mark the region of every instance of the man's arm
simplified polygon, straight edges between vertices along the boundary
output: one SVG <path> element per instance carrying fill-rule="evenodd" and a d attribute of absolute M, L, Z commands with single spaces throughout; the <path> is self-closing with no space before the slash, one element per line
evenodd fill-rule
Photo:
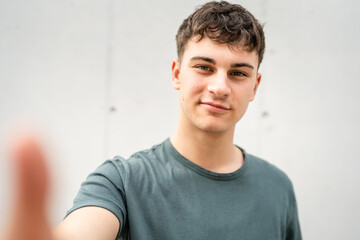
<path fill-rule="evenodd" d="M 80 240 L 84 239 L 103 240 L 113 240 L 116 238 L 119 228 L 119 222 L 117 218 L 114 214 L 107 210 L 103 208 L 97 207 L 85 207 L 74 211 L 65 218 L 63 222 L 58 225 L 53 232 L 54 240 L 65 240 L 76 239 Z"/>
<path fill-rule="evenodd" d="M 47 168 L 46 160 L 37 142 L 32 137 L 24 137 L 14 145 L 13 152 L 13 163 L 15 166 L 15 176 L 16 184 L 14 206 L 9 219 L 8 224 L 1 239 L 6 240 L 58 240 L 89 239 L 98 240 L 115 239 L 119 228 L 119 222 L 115 215 L 106 209 L 98 207 L 86 207 L 78 209 L 65 218 L 61 224 L 52 231 L 47 220 L 46 206 L 49 184 L 49 172 Z"/>

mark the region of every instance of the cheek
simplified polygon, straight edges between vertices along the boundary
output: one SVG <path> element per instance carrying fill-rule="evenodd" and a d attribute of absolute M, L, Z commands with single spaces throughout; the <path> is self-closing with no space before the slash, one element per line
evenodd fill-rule
<path fill-rule="evenodd" d="M 187 81 L 183 82 L 181 86 L 182 94 L 183 95 L 191 95 L 196 94 L 202 91 L 204 91 L 203 90 L 205 86 L 203 81 L 195 80 L 191 81 Z"/>
<path fill-rule="evenodd" d="M 232 90 L 237 93 L 236 94 L 232 96 L 234 97 L 233 100 L 239 105 L 247 105 L 250 101 L 253 95 L 253 90 L 250 86 L 249 88 L 244 88 L 236 89 Z"/>
<path fill-rule="evenodd" d="M 241 90 L 243 91 L 243 95 L 250 99 L 253 96 L 254 86 L 255 88 L 254 84 L 248 84 Z"/>

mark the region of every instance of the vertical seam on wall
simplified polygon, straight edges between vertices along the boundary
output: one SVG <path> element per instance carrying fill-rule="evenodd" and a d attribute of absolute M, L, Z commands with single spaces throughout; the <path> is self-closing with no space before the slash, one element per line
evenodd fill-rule
<path fill-rule="evenodd" d="M 112 70 L 113 64 L 113 19 L 114 15 L 113 11 L 114 0 L 108 0 L 107 19 L 107 38 L 106 42 L 105 75 L 105 90 L 104 94 L 105 104 L 105 109 L 104 114 L 105 114 L 103 143 L 104 143 L 103 148 L 104 153 L 104 157 L 108 157 L 109 143 L 109 134 L 110 126 L 109 128 L 110 120 L 110 114 L 109 112 L 112 99 L 111 96 L 111 87 L 113 75 L 113 68 Z"/>

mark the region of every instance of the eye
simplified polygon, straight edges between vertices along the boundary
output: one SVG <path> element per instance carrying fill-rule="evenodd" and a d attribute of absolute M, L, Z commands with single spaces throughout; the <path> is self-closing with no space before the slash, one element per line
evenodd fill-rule
<path fill-rule="evenodd" d="M 247 76 L 247 74 L 243 72 L 237 71 L 233 72 L 232 72 L 229 74 L 237 77 L 240 77 Z"/>
<path fill-rule="evenodd" d="M 204 65 L 199 65 L 195 66 L 195 68 L 205 71 L 209 71 L 213 70 L 209 67 Z"/>

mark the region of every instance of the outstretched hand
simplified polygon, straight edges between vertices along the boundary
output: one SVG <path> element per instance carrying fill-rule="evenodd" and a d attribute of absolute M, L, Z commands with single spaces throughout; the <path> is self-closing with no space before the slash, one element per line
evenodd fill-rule
<path fill-rule="evenodd" d="M 15 196 L 12 209 L 10 213 L 10 217 L 5 230 L 5 235 L 0 239 L 7 240 L 51 240 L 51 231 L 47 220 L 46 205 L 49 186 L 49 176 L 44 155 L 40 147 L 34 138 L 30 137 L 22 137 L 14 146 L 12 152 L 12 162 L 14 166 L 15 184 L 15 188 L 14 190 Z"/>

